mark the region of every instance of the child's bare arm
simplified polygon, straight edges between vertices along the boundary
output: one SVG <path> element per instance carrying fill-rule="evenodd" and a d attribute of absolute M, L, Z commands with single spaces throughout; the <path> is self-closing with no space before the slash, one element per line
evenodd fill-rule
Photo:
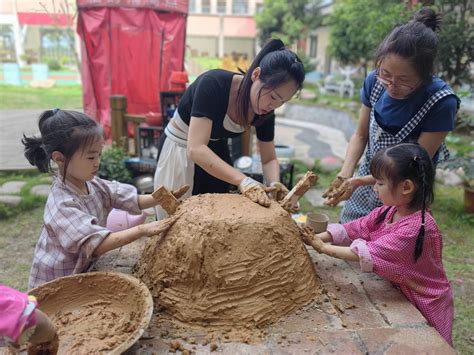
<path fill-rule="evenodd" d="M 331 242 L 334 240 L 329 232 L 324 232 L 322 233 L 316 234 L 316 237 L 318 237 L 324 242 Z"/>
<path fill-rule="evenodd" d="M 49 319 L 47 315 L 38 309 L 35 310 L 37 320 L 36 327 L 34 332 L 29 339 L 30 344 L 27 350 L 28 355 L 47 354 L 55 355 L 58 351 L 58 338 L 55 327 L 51 320 Z"/>
<path fill-rule="evenodd" d="M 142 237 L 148 237 L 162 233 L 169 229 L 175 222 L 178 216 L 173 216 L 173 217 L 159 221 L 152 222 L 136 226 L 122 231 L 110 233 L 96 249 L 93 254 L 95 256 L 99 256 L 111 250 L 113 250 L 128 244 Z"/>
<path fill-rule="evenodd" d="M 306 227 L 300 227 L 301 232 L 300 236 L 304 243 L 308 245 L 312 246 L 311 242 L 313 238 L 317 238 L 323 242 L 332 242 L 333 240 L 331 234 L 327 232 L 320 233 L 318 234 L 314 234 L 309 228 L 309 227 L 304 226 Z"/>
<path fill-rule="evenodd" d="M 327 255 L 333 257 L 348 261 L 359 261 L 359 256 L 350 249 L 350 247 L 344 246 L 338 246 L 330 244 L 323 244 L 320 251 L 319 252 Z"/>
<path fill-rule="evenodd" d="M 302 233 L 301 236 L 304 242 L 309 245 L 313 247 L 317 252 L 325 254 L 329 256 L 334 257 L 348 261 L 358 261 L 360 257 L 349 248 L 351 247 L 337 246 L 327 243 L 332 241 L 332 237 L 330 233 L 326 232 L 322 232 L 324 233 L 308 235 L 308 233 Z"/>

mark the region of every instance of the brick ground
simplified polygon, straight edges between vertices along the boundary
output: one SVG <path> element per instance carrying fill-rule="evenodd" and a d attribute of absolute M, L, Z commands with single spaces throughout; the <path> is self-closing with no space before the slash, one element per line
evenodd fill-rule
<path fill-rule="evenodd" d="M 262 330 L 267 333 L 260 342 L 248 344 L 218 340 L 206 342 L 206 331 L 180 327 L 174 334 L 175 326 L 171 323 L 163 320 L 159 313 L 153 317 L 149 328 L 142 339 L 129 350 L 126 354 L 164 354 L 169 352 L 171 342 L 177 340 L 183 348 L 198 354 L 211 354 L 211 343 L 218 347 L 214 352 L 229 354 L 393 354 L 455 354 L 455 352 L 433 328 L 428 326 L 422 315 L 406 299 L 401 293 L 390 284 L 374 274 L 361 273 L 357 263 L 349 263 L 317 254 L 312 250 L 308 250 L 321 279 L 323 293 L 320 299 L 287 316 L 279 322 Z M 115 252 L 110 253 L 97 264 L 97 270 L 117 271 L 129 273 L 141 252 L 145 240 L 139 240 Z M 197 340 L 190 343 L 191 338 Z"/>

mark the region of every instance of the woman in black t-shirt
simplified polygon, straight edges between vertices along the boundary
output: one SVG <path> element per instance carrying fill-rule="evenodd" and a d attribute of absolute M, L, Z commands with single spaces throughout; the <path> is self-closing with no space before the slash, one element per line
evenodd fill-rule
<path fill-rule="evenodd" d="M 290 99 L 301 88 L 305 77 L 303 65 L 295 53 L 285 47 L 281 41 L 275 39 L 268 42 L 259 53 L 245 75 L 221 70 L 211 70 L 199 76 L 186 90 L 172 119 L 167 126 L 161 140 L 157 167 L 154 182 L 155 188 L 162 185 L 172 190 L 188 183 L 192 187 L 185 197 L 202 193 L 224 193 L 229 191 L 229 184 L 237 185 L 243 195 L 264 206 L 269 206 L 269 201 L 264 186 L 232 167 L 226 138 L 239 136 L 252 125 L 256 126 L 257 142 L 261 157 L 265 182 L 279 190 L 285 189 L 279 181 L 279 166 L 276 156 L 274 142 L 275 109 Z M 157 214 L 159 219 L 167 215 L 159 208 Z"/>

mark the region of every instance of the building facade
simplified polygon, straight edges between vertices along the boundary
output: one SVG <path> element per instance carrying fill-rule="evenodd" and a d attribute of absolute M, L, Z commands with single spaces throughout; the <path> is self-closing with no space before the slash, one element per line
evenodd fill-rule
<path fill-rule="evenodd" d="M 19 0 L 1 0 L 0 5 L 0 61 L 5 62 L 15 61 L 21 65 L 39 62 L 57 61 L 74 63 L 75 52 L 78 53 L 77 46 L 79 42 L 76 37 L 74 19 L 75 3 L 67 0 L 55 2 L 51 1 Z"/>
<path fill-rule="evenodd" d="M 262 8 L 263 0 L 189 0 L 189 11 L 187 29 L 187 46 L 193 55 L 207 56 L 223 58 L 224 56 L 236 53 L 252 58 L 255 56 L 257 44 L 257 30 L 255 18 L 255 14 Z"/>
<path fill-rule="evenodd" d="M 337 62 L 329 55 L 330 33 L 329 25 L 328 27 L 323 25 L 315 29 L 311 29 L 308 33 L 308 37 L 299 42 L 300 49 L 304 50 L 306 55 L 316 67 L 315 70 L 324 74 L 329 74 L 338 67 Z M 318 9 L 322 16 L 327 16 L 332 13 L 335 0 L 322 0 Z"/>

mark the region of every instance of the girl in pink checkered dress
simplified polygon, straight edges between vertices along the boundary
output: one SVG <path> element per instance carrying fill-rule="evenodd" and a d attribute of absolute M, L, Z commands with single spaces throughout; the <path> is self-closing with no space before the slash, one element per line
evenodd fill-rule
<path fill-rule="evenodd" d="M 107 228 L 107 218 L 112 209 L 120 209 L 139 216 L 143 210 L 158 205 L 158 201 L 150 195 L 139 195 L 135 186 L 114 181 L 108 181 L 97 177 L 104 142 L 102 129 L 97 123 L 86 115 L 79 112 L 55 109 L 46 111 L 40 116 L 39 123 L 40 137 L 24 137 L 22 142 L 25 146 L 25 157 L 42 172 L 54 171 L 50 168 L 53 161 L 58 167 L 58 172 L 52 184 L 44 212 L 44 222 L 39 240 L 36 246 L 29 281 L 29 289 L 59 277 L 88 271 L 97 258 L 107 252 L 130 243 L 142 237 L 147 237 L 162 233 L 172 225 L 174 218 L 142 224 L 118 231 L 113 231 Z"/>
<path fill-rule="evenodd" d="M 395 284 L 449 344 L 452 345 L 453 299 L 451 288 L 442 263 L 442 235 L 428 207 L 433 200 L 434 169 L 432 161 L 425 149 L 416 144 L 400 144 L 382 150 L 375 155 L 370 165 L 370 171 L 375 180 L 374 190 L 384 205 L 377 208 L 366 216 L 344 224 L 330 224 L 326 232 L 302 238 L 305 243 L 312 246 L 317 252 L 348 261 L 359 261 L 362 272 L 373 272 Z"/>

